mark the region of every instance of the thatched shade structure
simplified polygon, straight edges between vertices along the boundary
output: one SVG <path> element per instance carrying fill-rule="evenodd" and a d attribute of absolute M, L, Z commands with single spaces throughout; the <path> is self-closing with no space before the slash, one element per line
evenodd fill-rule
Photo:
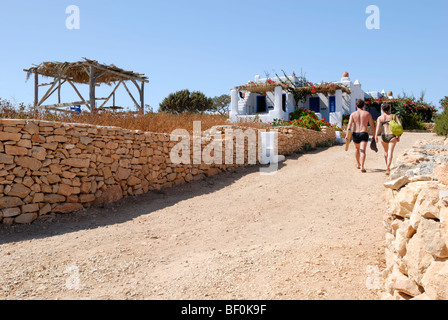
<path fill-rule="evenodd" d="M 256 93 L 260 93 L 271 92 L 275 90 L 275 87 L 280 86 L 285 90 L 289 88 L 290 88 L 290 86 L 285 84 L 274 82 L 267 82 L 265 83 L 251 83 L 237 87 L 238 91 L 244 91 Z"/>
<path fill-rule="evenodd" d="M 342 90 L 342 92 L 349 94 L 351 93 L 349 88 L 344 85 L 332 83 L 327 84 L 323 84 L 309 85 L 301 87 L 294 87 L 291 85 L 285 83 L 273 82 L 267 82 L 265 83 L 251 83 L 236 87 L 240 91 L 246 91 L 256 93 L 261 93 L 270 92 L 274 91 L 275 87 L 280 86 L 284 90 L 296 91 L 300 91 L 304 94 L 314 94 L 321 93 L 327 95 L 334 95 L 337 90 Z"/>
<path fill-rule="evenodd" d="M 337 84 L 333 83 L 329 84 L 319 84 L 312 86 L 307 86 L 294 88 L 294 90 L 301 91 L 311 94 L 319 93 L 323 94 L 327 96 L 331 95 L 335 95 L 336 91 L 340 90 L 344 93 L 350 94 L 351 92 L 349 88 L 344 85 Z"/>
<path fill-rule="evenodd" d="M 33 73 L 35 76 L 35 100 L 34 105 L 38 107 L 60 111 L 67 111 L 59 108 L 61 107 L 72 106 L 82 104 L 88 106 L 91 112 L 95 111 L 96 100 L 105 100 L 99 108 L 103 108 L 112 96 L 115 98 L 115 92 L 122 83 L 123 85 L 137 107 L 143 112 L 144 106 L 144 84 L 149 82 L 147 76 L 131 71 L 127 71 L 112 65 L 101 64 L 94 60 L 83 58 L 84 60 L 76 62 L 44 62 L 39 65 L 24 70 L 27 74 L 27 80 Z M 61 103 L 60 98 L 60 88 L 65 82 L 69 83 L 80 97 L 81 101 L 65 103 Z M 105 98 L 95 98 L 95 87 L 101 84 L 116 85 L 109 97 Z M 88 101 L 82 97 L 74 84 L 88 84 L 90 88 L 90 96 Z M 140 102 L 137 102 L 126 85 L 126 81 L 130 81 L 137 87 L 140 97 Z M 58 104 L 43 106 L 42 103 L 50 97 L 58 89 Z M 38 88 L 42 86 L 51 86 L 40 101 L 38 95 Z M 53 78 L 53 82 L 43 84 L 39 84 L 38 79 L 39 75 L 46 77 Z"/>

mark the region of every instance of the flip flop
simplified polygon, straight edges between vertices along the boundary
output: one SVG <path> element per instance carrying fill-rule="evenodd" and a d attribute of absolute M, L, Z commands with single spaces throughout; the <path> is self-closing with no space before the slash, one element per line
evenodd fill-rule
<path fill-rule="evenodd" d="M 363 173 L 365 173 L 368 172 L 364 169 L 360 171 Z"/>

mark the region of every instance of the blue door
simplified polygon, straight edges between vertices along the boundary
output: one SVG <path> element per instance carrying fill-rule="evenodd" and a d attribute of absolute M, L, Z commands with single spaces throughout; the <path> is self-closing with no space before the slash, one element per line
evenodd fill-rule
<path fill-rule="evenodd" d="M 264 96 L 257 96 L 256 105 L 257 103 L 257 113 L 265 113 L 267 112 L 266 101 L 266 97 Z"/>
<path fill-rule="evenodd" d="M 315 112 L 318 113 L 320 112 L 320 98 L 318 97 L 311 97 L 310 100 L 310 110 Z"/>
<path fill-rule="evenodd" d="M 332 113 L 336 112 L 336 97 L 334 96 L 330 96 L 329 99 L 329 107 L 330 111 L 328 112 Z"/>
<path fill-rule="evenodd" d="M 286 111 L 286 94 L 283 94 L 282 97 L 282 108 L 285 113 Z"/>

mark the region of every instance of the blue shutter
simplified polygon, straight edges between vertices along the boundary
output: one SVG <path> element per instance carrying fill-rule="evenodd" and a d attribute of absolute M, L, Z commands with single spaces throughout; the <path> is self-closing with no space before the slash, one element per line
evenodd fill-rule
<path fill-rule="evenodd" d="M 315 112 L 318 113 L 320 112 L 320 98 L 318 97 L 311 97 L 309 103 L 310 101 L 310 110 Z"/>
<path fill-rule="evenodd" d="M 329 99 L 329 112 L 332 113 L 336 112 L 336 97 L 334 96 L 330 96 Z"/>

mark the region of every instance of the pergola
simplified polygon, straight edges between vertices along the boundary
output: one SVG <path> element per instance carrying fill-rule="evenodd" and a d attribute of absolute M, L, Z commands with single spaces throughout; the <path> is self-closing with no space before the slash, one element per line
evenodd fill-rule
<path fill-rule="evenodd" d="M 76 62 L 44 62 L 39 65 L 24 70 L 27 74 L 27 81 L 32 73 L 34 76 L 34 106 L 45 109 L 67 112 L 71 112 L 69 110 L 60 108 L 81 105 L 86 105 L 92 113 L 98 110 L 104 110 L 108 101 L 113 97 L 113 106 L 108 108 L 119 108 L 115 106 L 115 93 L 122 84 L 133 101 L 139 112 L 144 113 L 144 84 L 149 82 L 147 76 L 131 71 L 127 71 L 112 65 L 101 64 L 94 60 L 83 58 L 85 60 Z M 80 99 L 80 101 L 61 103 L 61 97 L 60 92 L 61 86 L 67 82 L 74 90 Z M 95 88 L 102 84 L 115 85 L 109 97 L 99 98 L 95 97 Z M 89 85 L 89 99 L 87 100 L 81 95 L 75 84 L 85 84 Z M 127 86 L 126 82 L 132 82 L 137 88 L 139 95 L 139 101 L 136 100 Z M 58 103 L 50 105 L 42 104 L 57 91 L 58 93 Z M 53 81 L 48 83 L 39 83 L 39 75 L 53 79 Z M 49 88 L 39 100 L 39 87 L 49 86 Z M 96 101 L 103 100 L 105 101 L 96 109 Z"/>

